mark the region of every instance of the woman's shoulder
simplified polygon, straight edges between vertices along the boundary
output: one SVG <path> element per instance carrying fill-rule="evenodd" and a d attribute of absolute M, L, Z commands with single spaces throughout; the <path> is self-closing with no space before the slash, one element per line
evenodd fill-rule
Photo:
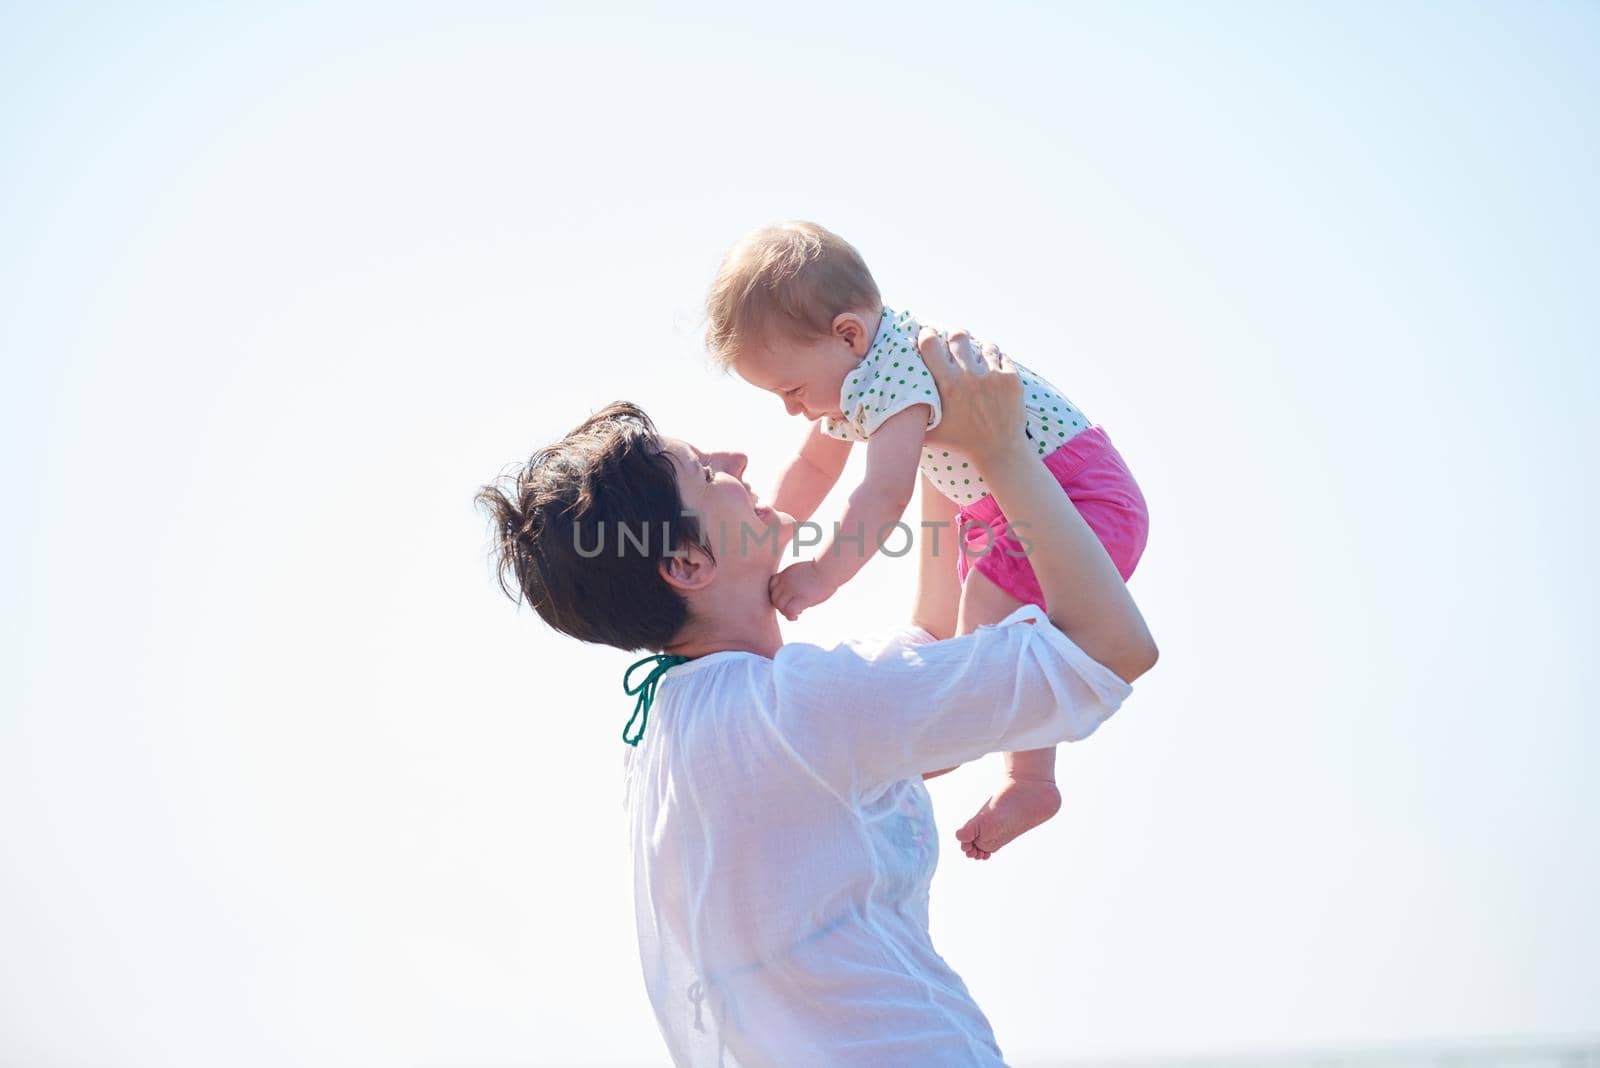
<path fill-rule="evenodd" d="M 875 633 L 843 637 L 827 643 L 794 642 L 785 644 L 774 659 L 775 664 L 787 658 L 809 658 L 842 654 L 851 655 L 869 660 L 896 653 L 908 647 L 931 643 L 937 640 L 920 626 L 908 624 Z"/>
<path fill-rule="evenodd" d="M 880 633 L 846 637 L 826 644 L 799 642 L 784 644 L 771 663 L 771 678 L 775 695 L 780 706 L 797 702 L 805 706 L 819 700 L 830 700 L 853 686 L 876 685 L 879 674 L 877 667 L 885 662 L 903 659 L 917 647 L 932 643 L 936 640 L 921 627 L 903 626 Z"/>
<path fill-rule="evenodd" d="M 878 683 L 876 664 L 905 657 L 916 647 L 933 643 L 935 639 L 919 626 L 902 626 L 877 634 L 847 637 L 825 644 L 806 642 L 787 642 L 770 658 L 755 653 L 730 651 L 710 654 L 674 667 L 662 677 L 657 717 L 662 730 L 672 734 L 679 744 L 699 748 L 774 728 L 819 702 L 833 702 L 856 687 L 870 688 Z"/>
<path fill-rule="evenodd" d="M 842 637 L 830 642 L 786 642 L 771 658 L 752 652 L 732 650 L 712 653 L 673 667 L 663 675 L 663 682 L 674 683 L 668 689 L 679 691 L 711 689 L 743 681 L 770 678 L 773 673 L 800 664 L 851 659 L 872 660 L 915 646 L 935 642 L 935 638 L 920 626 L 908 624 L 873 634 Z"/>
<path fill-rule="evenodd" d="M 731 650 L 708 654 L 673 667 L 661 677 L 658 705 L 664 717 L 682 720 L 685 727 L 694 724 L 702 725 L 726 716 L 748 715 L 753 706 L 763 705 L 763 694 L 769 690 L 774 660 L 753 652 Z"/>

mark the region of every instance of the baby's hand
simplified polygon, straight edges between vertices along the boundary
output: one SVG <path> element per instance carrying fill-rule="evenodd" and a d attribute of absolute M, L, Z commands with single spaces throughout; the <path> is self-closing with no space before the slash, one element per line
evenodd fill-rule
<path fill-rule="evenodd" d="M 815 561 L 807 560 L 789 566 L 769 580 L 769 598 L 776 609 L 789 621 L 795 621 L 801 612 L 808 608 L 824 602 L 836 592 L 834 588 L 829 587 L 819 574 Z"/>

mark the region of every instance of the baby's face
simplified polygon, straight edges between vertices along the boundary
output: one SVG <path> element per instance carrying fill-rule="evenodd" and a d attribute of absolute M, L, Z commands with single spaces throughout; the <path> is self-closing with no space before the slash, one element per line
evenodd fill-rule
<path fill-rule="evenodd" d="M 813 421 L 824 417 L 841 418 L 840 401 L 844 379 L 858 365 L 860 356 L 855 353 L 850 340 L 834 335 L 822 338 L 801 340 L 775 336 L 762 343 L 755 343 L 740 350 L 733 362 L 734 370 L 749 383 L 778 396 L 790 415 L 801 414 Z"/>

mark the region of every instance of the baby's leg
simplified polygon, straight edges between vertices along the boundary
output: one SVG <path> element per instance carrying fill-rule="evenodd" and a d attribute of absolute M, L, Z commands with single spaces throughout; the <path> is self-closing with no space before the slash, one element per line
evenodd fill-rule
<path fill-rule="evenodd" d="M 1005 773 L 1002 785 L 973 818 L 955 832 L 964 853 L 973 859 L 984 859 L 1016 837 L 1051 818 L 1060 809 L 1060 794 L 1054 780 L 1055 749 L 1049 748 L 1004 755 Z M 960 603 L 957 632 L 966 635 L 982 625 L 1001 621 L 1022 605 L 974 566 L 967 575 Z"/>

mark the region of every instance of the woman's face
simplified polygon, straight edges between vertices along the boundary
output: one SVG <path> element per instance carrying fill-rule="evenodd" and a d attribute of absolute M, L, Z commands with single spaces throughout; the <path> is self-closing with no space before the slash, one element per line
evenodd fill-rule
<path fill-rule="evenodd" d="M 743 479 L 748 457 L 739 452 L 705 452 L 680 439 L 666 438 L 662 442 L 676 469 L 684 507 L 699 516 L 703 538 L 712 548 L 719 572 L 726 570 L 769 576 L 777 571 L 782 549 L 793 533 L 794 518 L 765 505 Z"/>

